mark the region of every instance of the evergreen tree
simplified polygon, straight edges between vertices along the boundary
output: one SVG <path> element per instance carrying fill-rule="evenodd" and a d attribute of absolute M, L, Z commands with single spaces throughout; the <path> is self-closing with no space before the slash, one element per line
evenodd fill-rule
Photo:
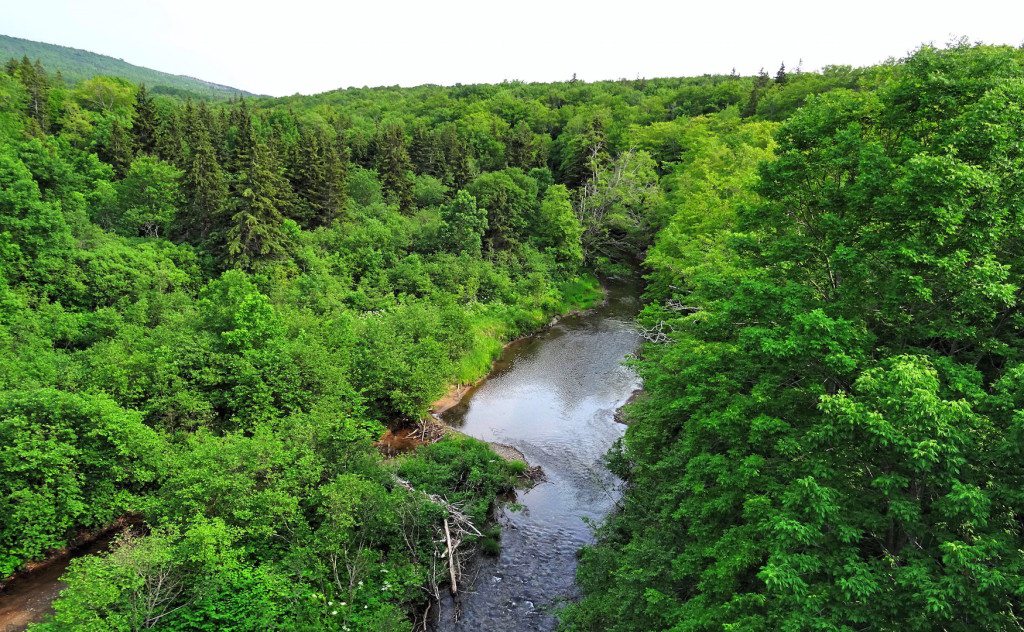
<path fill-rule="evenodd" d="M 584 113 L 572 121 L 558 137 L 558 173 L 562 182 L 571 187 L 579 187 L 592 178 L 597 169 L 608 162 L 610 158 L 608 151 L 605 130 L 605 124 L 601 115 L 596 113 Z"/>
<path fill-rule="evenodd" d="M 748 118 L 754 116 L 757 112 L 758 105 L 763 94 L 771 82 L 769 76 L 762 67 L 754 81 L 754 84 L 747 102 L 741 112 L 741 117 Z"/>
<path fill-rule="evenodd" d="M 205 242 L 222 226 L 228 191 L 226 179 L 218 161 L 206 127 L 195 125 L 193 119 L 193 124 L 189 125 L 188 151 L 181 183 L 181 189 L 184 200 L 183 208 L 176 221 L 177 227 L 176 232 L 179 238 L 194 242 Z"/>
<path fill-rule="evenodd" d="M 786 83 L 787 79 L 787 75 L 784 62 L 782 63 L 779 68 L 775 77 L 775 83 L 781 85 Z"/>
<path fill-rule="evenodd" d="M 119 177 L 126 175 L 134 157 L 134 152 L 132 146 L 132 139 L 130 133 L 125 130 L 118 119 L 114 118 L 111 123 L 109 134 L 101 147 L 100 158 L 114 167 L 115 174 Z"/>
<path fill-rule="evenodd" d="M 412 183 L 409 176 L 412 166 L 409 158 L 404 131 L 401 125 L 396 123 L 390 123 L 384 125 L 378 132 L 375 142 L 375 165 L 384 189 L 394 203 L 398 204 L 400 211 L 409 212 L 413 206 Z"/>
<path fill-rule="evenodd" d="M 289 181 L 298 199 L 293 216 L 302 226 L 309 228 L 328 225 L 341 215 L 346 200 L 346 168 L 339 156 L 335 143 L 329 139 L 323 129 L 315 125 L 301 125 L 298 141 L 289 152 L 292 156 L 289 171 Z"/>
<path fill-rule="evenodd" d="M 136 151 L 141 154 L 157 155 L 157 137 L 160 120 L 153 100 L 143 83 L 136 94 L 134 109 L 134 115 L 132 123 L 132 134 Z"/>
<path fill-rule="evenodd" d="M 460 189 L 466 186 L 473 179 L 474 174 L 470 158 L 470 152 L 468 144 L 460 134 L 456 126 L 450 124 L 442 127 L 437 134 L 437 141 L 443 160 L 443 166 L 438 169 L 438 173 L 431 174 L 440 179 L 448 186 L 454 189 Z"/>
<path fill-rule="evenodd" d="M 252 116 L 245 100 L 241 98 L 237 105 L 231 110 L 228 121 L 230 125 L 226 142 L 227 154 L 225 165 L 230 173 L 237 178 L 243 177 L 243 173 L 251 166 L 252 158 L 256 143 L 256 138 L 252 123 Z"/>
<path fill-rule="evenodd" d="M 234 200 L 235 208 L 226 237 L 226 249 L 227 259 L 233 266 L 249 270 L 257 268 L 264 262 L 285 258 L 290 250 L 290 240 L 285 217 L 281 211 L 283 205 L 282 192 L 276 185 L 281 178 L 277 173 L 266 146 L 255 143 L 249 151 L 249 163 L 243 174 L 238 198 Z"/>
<path fill-rule="evenodd" d="M 154 145 L 155 153 L 159 158 L 180 168 L 185 167 L 185 153 L 182 145 L 183 135 L 178 109 L 172 109 L 159 118 L 159 122 L 155 132 Z"/>
<path fill-rule="evenodd" d="M 515 126 L 510 128 L 504 136 L 505 154 L 508 166 L 528 169 L 538 165 L 535 159 L 534 140 L 533 132 L 525 121 L 519 121 Z"/>
<path fill-rule="evenodd" d="M 15 73 L 27 92 L 29 97 L 26 104 L 28 116 L 33 123 L 33 129 L 35 133 L 40 134 L 47 132 L 49 128 L 49 100 L 50 82 L 47 74 L 38 59 L 34 64 L 24 55 L 17 67 Z"/>
<path fill-rule="evenodd" d="M 410 158 L 416 173 L 431 175 L 444 181 L 445 167 L 445 158 L 443 150 L 438 141 L 437 134 L 431 130 L 424 124 L 419 124 L 413 128 L 411 141 L 409 150 Z"/>

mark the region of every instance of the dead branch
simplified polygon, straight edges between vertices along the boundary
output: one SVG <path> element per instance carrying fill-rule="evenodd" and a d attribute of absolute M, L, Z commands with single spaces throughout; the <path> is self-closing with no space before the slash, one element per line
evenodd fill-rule
<path fill-rule="evenodd" d="M 453 546 L 447 518 L 444 518 L 444 528 L 447 544 L 447 551 L 449 563 L 449 569 L 451 581 L 451 592 L 454 596 L 457 592 L 457 588 L 456 565 L 454 559 Z"/>

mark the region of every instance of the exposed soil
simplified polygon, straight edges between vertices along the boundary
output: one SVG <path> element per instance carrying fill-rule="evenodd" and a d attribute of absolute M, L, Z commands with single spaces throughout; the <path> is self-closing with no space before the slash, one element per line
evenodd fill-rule
<path fill-rule="evenodd" d="M 66 585 L 60 579 L 72 560 L 83 555 L 106 550 L 115 537 L 138 520 L 132 517 L 122 517 L 107 529 L 91 532 L 84 532 L 69 546 L 54 552 L 43 561 L 29 564 L 20 572 L 0 583 L 0 632 L 17 632 L 25 629 L 29 624 L 40 620 L 53 611 L 52 603 Z"/>

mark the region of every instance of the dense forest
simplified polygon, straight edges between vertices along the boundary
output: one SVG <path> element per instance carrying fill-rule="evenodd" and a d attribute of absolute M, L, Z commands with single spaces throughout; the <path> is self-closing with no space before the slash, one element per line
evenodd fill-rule
<path fill-rule="evenodd" d="M 433 541 L 451 500 L 482 526 L 500 495 L 519 484 L 522 466 L 498 459 L 486 444 L 454 436 L 386 460 L 374 444 L 386 428 L 414 424 L 449 387 L 484 375 L 505 342 L 601 298 L 596 275 L 644 274 L 643 351 L 634 361 L 646 390 L 626 411 L 628 433 L 607 460 L 627 484 L 621 504 L 580 559 L 582 598 L 560 614 L 568 630 L 1019 629 L 1024 593 L 1021 318 L 1024 158 L 1024 50 L 962 43 L 873 67 L 670 79 L 358 89 L 279 99 L 192 100 L 105 75 L 70 83 L 29 58 L 9 62 L 0 76 L 0 572 L 5 577 L 85 534 L 128 519 L 136 525 L 107 553 L 73 561 L 54 615 L 33 630 L 411 629 L 445 575 Z"/>

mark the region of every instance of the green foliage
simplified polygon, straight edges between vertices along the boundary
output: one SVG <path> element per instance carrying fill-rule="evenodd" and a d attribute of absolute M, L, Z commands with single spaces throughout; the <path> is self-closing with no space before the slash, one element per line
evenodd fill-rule
<path fill-rule="evenodd" d="M 288 223 L 282 211 L 286 204 L 283 179 L 275 172 L 275 167 L 268 159 L 265 147 L 255 146 L 252 151 L 239 188 L 240 198 L 236 199 L 236 204 L 226 236 L 227 258 L 234 266 L 244 269 L 255 269 L 265 262 L 282 259 L 288 255 L 295 226 L 294 222 Z"/>
<path fill-rule="evenodd" d="M 175 219 L 181 200 L 179 184 L 182 174 L 177 168 L 159 159 L 148 156 L 141 156 L 133 161 L 125 177 L 114 185 L 116 196 L 112 209 L 105 211 L 105 217 L 94 218 L 98 224 L 127 236 L 159 237 L 167 234 Z"/>
<path fill-rule="evenodd" d="M 139 414 L 122 409 L 107 396 L 64 393 L 53 389 L 37 389 L 29 391 L 4 391 L 0 396 L 0 481 L 2 499 L 0 506 L 4 519 L 0 526 L 0 575 L 7 576 L 19 567 L 23 560 L 38 558 L 51 549 L 59 549 L 78 529 L 94 529 L 105 526 L 124 513 L 137 508 L 138 492 L 155 478 L 154 458 L 163 449 L 162 438 L 142 423 Z"/>
<path fill-rule="evenodd" d="M 184 76 L 171 74 L 136 66 L 114 58 L 78 49 L 22 39 L 0 34 L 0 59 L 21 58 L 26 56 L 33 60 L 40 60 L 50 72 L 60 72 L 66 81 L 77 82 L 98 75 L 104 75 L 121 77 L 135 83 L 144 83 L 154 88 L 155 92 L 167 94 L 188 94 L 211 98 L 227 98 L 238 95 L 248 95 L 245 91 Z"/>
<path fill-rule="evenodd" d="M 756 167 L 772 150 L 764 124 L 721 120 L 690 128 L 680 147 L 689 151 L 664 178 L 670 201 L 678 208 L 647 258 L 651 282 L 642 324 L 668 336 L 664 344 L 648 344 L 638 364 L 647 392 L 631 409 L 632 426 L 609 461 L 629 482 L 622 510 L 601 527 L 598 546 L 585 550 L 578 576 L 586 596 L 563 614 L 567 629 L 1002 630 L 1021 625 L 1020 451 L 1012 392 L 1021 350 L 1018 325 L 1020 169 L 1018 137 L 1024 117 L 1018 105 L 1022 57 L 1015 49 L 958 45 L 945 50 L 924 47 L 895 67 L 876 92 L 835 91 L 810 98 L 778 128 L 776 158 Z M 759 95 L 756 112 L 798 84 L 817 82 L 792 72 Z M 670 151 L 663 138 L 644 134 L 644 141 Z M 824 83 L 852 73 L 838 72 L 820 78 Z"/>
<path fill-rule="evenodd" d="M 483 238 L 488 228 L 487 210 L 478 206 L 475 197 L 466 191 L 459 191 L 452 202 L 442 207 L 441 214 L 442 224 L 440 230 L 440 239 L 445 249 L 454 252 L 466 252 L 472 255 L 479 255 L 481 251 Z"/>
<path fill-rule="evenodd" d="M 486 229 L 486 240 L 490 251 L 507 248 L 512 244 L 523 240 L 531 209 L 536 203 L 536 182 L 517 169 L 506 170 L 484 173 L 477 177 L 466 190 L 476 199 L 478 205 L 487 210 Z"/>
<path fill-rule="evenodd" d="M 399 464 L 398 473 L 417 489 L 431 493 L 446 493 L 448 501 L 464 507 L 464 511 L 478 523 L 485 523 L 495 496 L 514 490 L 517 476 L 522 473 L 522 468 L 497 456 L 485 443 L 470 437 L 458 437 L 423 446 L 417 450 L 415 458 L 405 459 Z"/>
<path fill-rule="evenodd" d="M 569 270 L 577 269 L 583 264 L 584 254 L 581 240 L 583 233 L 583 227 L 572 206 L 568 189 L 563 185 L 553 185 L 546 189 L 542 202 L 530 233 L 538 247 L 553 252 L 555 259 Z"/>
<path fill-rule="evenodd" d="M 633 423 L 608 462 L 628 483 L 622 506 L 582 556 L 579 579 L 585 595 L 562 616 L 568 629 L 1007 629 L 1020 620 L 1022 386 L 1019 328 L 1022 99 L 1020 50 L 959 45 L 878 67 L 728 77 L 344 90 L 308 97 L 195 104 L 107 76 L 68 86 L 29 59 L 9 63 L 0 75 L 0 481 L 1 575 L 129 512 L 145 522 L 106 554 L 76 561 L 46 629 L 408 629 L 410 613 L 421 604 L 444 511 L 420 491 L 461 503 L 482 524 L 521 471 L 472 439 L 449 438 L 386 464 L 372 445 L 386 427 L 418 420 L 449 385 L 481 378 L 508 340 L 601 299 L 598 283 L 581 265 L 618 273 L 644 260 L 649 281 L 641 324 L 652 341 L 635 362 L 647 390 L 630 411 Z M 480 546 L 495 552 L 498 535 L 489 529 Z"/>
<path fill-rule="evenodd" d="M 519 226 L 486 256 L 487 211 L 465 190 L 479 166 L 469 141 L 488 151 L 487 160 L 503 169 L 503 154 L 488 134 L 508 128 L 484 116 L 472 131 L 448 123 L 417 132 L 411 146 L 400 124 L 368 125 L 326 112 L 295 114 L 243 101 L 218 106 L 166 99 L 118 79 L 95 78 L 68 89 L 37 65 L 15 62 L 0 78 L 0 464 L 4 500 L 0 504 L 0 576 L 128 515 L 143 521 L 105 554 L 74 562 L 55 612 L 39 629 L 407 629 L 411 612 L 421 607 L 444 509 L 394 480 L 398 467 L 429 492 L 463 501 L 484 525 L 498 494 L 510 488 L 518 471 L 477 442 L 453 440 L 403 458 L 400 466 L 383 463 L 373 443 L 391 425 L 419 419 L 450 384 L 481 378 L 507 340 L 548 322 L 553 314 L 597 301 L 596 283 L 557 261 L 553 252 L 572 248 L 557 230 L 567 195 L 548 205 L 551 230 L 535 245 L 525 230 L 541 213 L 541 191 L 554 187 L 538 153 L 528 158 L 532 175 L 506 168 L 494 190 L 515 198 L 498 209 Z M 417 163 L 402 154 L 415 147 Z"/>

